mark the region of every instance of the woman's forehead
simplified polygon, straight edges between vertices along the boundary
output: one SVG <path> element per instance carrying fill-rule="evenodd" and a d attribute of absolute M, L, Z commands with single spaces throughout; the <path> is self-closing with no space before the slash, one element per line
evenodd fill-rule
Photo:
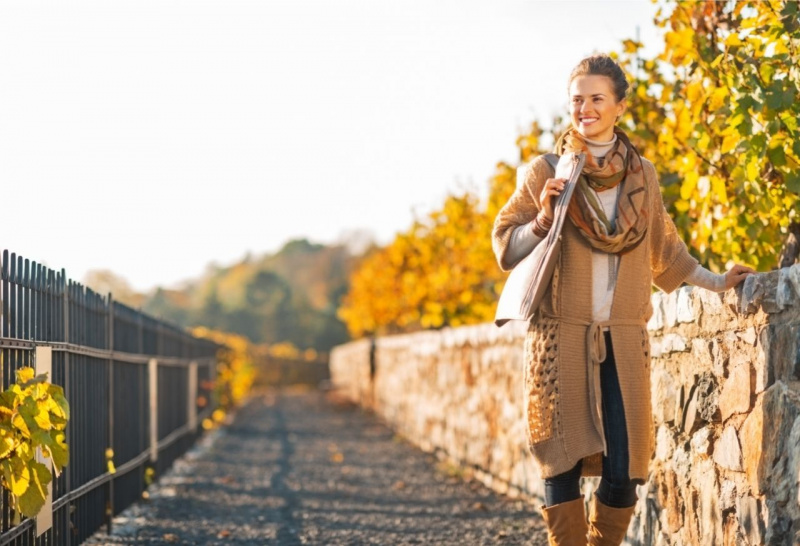
<path fill-rule="evenodd" d="M 609 95 L 613 94 L 613 83 L 609 77 L 601 75 L 581 75 L 574 78 L 569 87 L 570 95 L 589 96 L 598 94 Z"/>

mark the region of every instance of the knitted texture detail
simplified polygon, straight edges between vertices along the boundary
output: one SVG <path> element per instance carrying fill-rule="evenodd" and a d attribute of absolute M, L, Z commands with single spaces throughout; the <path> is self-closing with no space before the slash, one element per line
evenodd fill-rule
<path fill-rule="evenodd" d="M 549 439 L 555 435 L 558 422 L 558 406 L 559 386 L 557 364 L 558 366 L 558 321 L 547 318 L 543 318 L 532 323 L 525 341 L 526 346 L 524 353 L 527 358 L 525 369 L 525 385 L 527 393 L 526 397 L 529 443 L 535 444 Z"/>

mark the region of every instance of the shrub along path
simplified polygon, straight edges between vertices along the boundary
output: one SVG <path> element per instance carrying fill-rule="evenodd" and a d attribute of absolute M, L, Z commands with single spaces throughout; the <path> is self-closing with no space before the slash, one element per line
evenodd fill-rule
<path fill-rule="evenodd" d="M 392 431 L 368 413 L 315 392 L 283 391 L 270 392 L 253 400 L 239 412 L 232 425 L 214 433 L 181 460 L 150 489 L 150 499 L 134 506 L 117 518 L 112 534 L 97 533 L 88 544 L 268 544 L 285 545 L 310 544 L 451 545 L 526 544 L 539 545 L 547 543 L 542 520 L 532 504 L 498 495 L 396 437 Z"/>

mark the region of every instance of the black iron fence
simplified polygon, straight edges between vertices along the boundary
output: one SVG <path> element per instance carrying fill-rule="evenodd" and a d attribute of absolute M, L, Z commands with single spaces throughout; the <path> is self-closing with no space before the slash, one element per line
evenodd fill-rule
<path fill-rule="evenodd" d="M 0 501 L 0 545 L 54 544 L 65 545 L 81 543 L 114 515 L 142 497 L 148 467 L 159 474 L 190 447 L 199 434 L 198 424 L 212 412 L 210 388 L 215 375 L 217 344 L 194 337 L 181 329 L 148 316 L 67 279 L 63 270 L 58 272 L 4 250 L 2 255 L 0 293 L 0 371 L 3 390 L 15 381 L 15 370 L 28 365 L 50 373 L 50 381 L 63 387 L 72 413 L 66 433 L 71 459 L 63 473 L 52 482 L 52 498 L 39 515 L 13 526 L 9 500 L 4 489 Z M 110 472 L 109 457 L 116 469 Z"/>

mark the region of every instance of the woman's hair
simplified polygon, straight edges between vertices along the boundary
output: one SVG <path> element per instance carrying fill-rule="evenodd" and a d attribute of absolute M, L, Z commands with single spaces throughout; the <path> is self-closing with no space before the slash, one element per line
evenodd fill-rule
<path fill-rule="evenodd" d="M 569 86 L 576 77 L 586 75 L 595 75 L 606 76 L 611 80 L 615 96 L 618 102 L 623 100 L 626 96 L 629 85 L 624 73 L 620 67 L 613 59 L 606 55 L 594 55 L 583 59 L 572 71 L 570 75 L 568 84 Z"/>

